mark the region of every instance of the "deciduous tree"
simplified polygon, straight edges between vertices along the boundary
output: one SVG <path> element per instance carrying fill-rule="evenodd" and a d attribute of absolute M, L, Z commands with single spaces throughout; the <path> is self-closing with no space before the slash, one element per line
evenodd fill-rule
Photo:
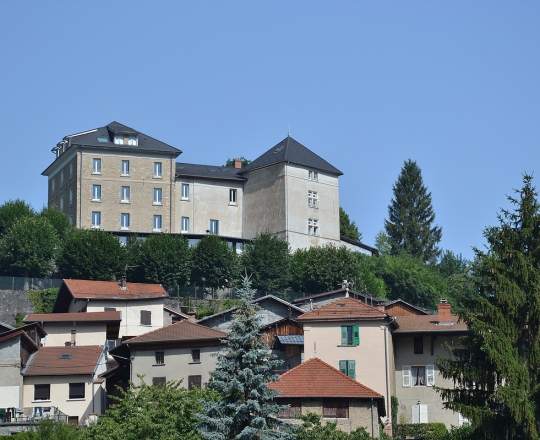
<path fill-rule="evenodd" d="M 192 249 L 192 270 L 191 281 L 206 287 L 218 287 L 231 285 L 237 278 L 239 274 L 239 265 L 238 258 L 233 249 L 228 246 L 226 242 L 216 235 L 207 235 Z"/>
<path fill-rule="evenodd" d="M 33 208 L 27 203 L 20 199 L 10 200 L 6 202 L 0 206 L 0 238 L 4 235 L 11 225 L 13 225 L 15 222 L 24 217 L 34 217 L 36 214 Z"/>

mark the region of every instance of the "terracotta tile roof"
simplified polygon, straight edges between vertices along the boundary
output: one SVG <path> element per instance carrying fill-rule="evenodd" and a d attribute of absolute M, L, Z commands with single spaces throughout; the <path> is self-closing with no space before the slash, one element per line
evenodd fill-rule
<path fill-rule="evenodd" d="M 168 295 L 164 288 L 159 284 L 132 283 L 128 282 L 124 291 L 121 287 L 120 282 L 110 281 L 101 281 L 79 280 L 65 279 L 64 283 L 72 295 L 76 299 L 84 299 L 88 298 L 101 299 L 135 299 L 158 298 L 166 298 Z"/>
<path fill-rule="evenodd" d="M 15 337 L 20 336 L 28 341 L 36 350 L 39 349 L 38 345 L 30 338 L 24 330 L 20 329 L 14 329 L 14 330 L 0 334 L 0 342 L 3 341 L 8 340 Z"/>
<path fill-rule="evenodd" d="M 394 334 L 426 332 L 463 332 L 467 331 L 467 327 L 465 323 L 459 321 L 459 317 L 456 315 L 450 315 L 452 324 L 450 325 L 447 323 L 439 324 L 438 315 L 413 315 L 409 316 L 399 316 L 395 318 L 399 326 L 393 333 Z"/>
<path fill-rule="evenodd" d="M 221 331 L 217 330 L 187 321 L 184 320 L 159 329 L 154 330 L 139 336 L 130 339 L 125 342 L 131 345 L 134 344 L 154 342 L 163 342 L 184 341 L 200 339 L 223 339 L 227 337 L 227 334 Z"/>
<path fill-rule="evenodd" d="M 281 375 L 279 381 L 269 383 L 268 388 L 276 390 L 282 390 L 278 397 L 282 398 L 297 397 L 338 397 L 366 399 L 371 398 L 383 398 L 383 396 L 346 375 L 318 358 L 312 358 L 307 361 Z"/>
<path fill-rule="evenodd" d="M 299 321 L 330 321 L 357 320 L 362 320 L 383 319 L 387 317 L 385 313 L 378 309 L 350 297 L 342 297 L 344 298 L 339 298 L 332 302 L 301 315 L 296 319 Z"/>
<path fill-rule="evenodd" d="M 102 353 L 103 346 L 71 346 L 69 347 L 41 347 L 29 360 L 27 366 L 23 371 L 23 376 L 45 376 L 62 375 L 89 374 L 93 373 Z M 69 355 L 69 359 L 60 359 L 64 355 Z"/>
<path fill-rule="evenodd" d="M 23 322 L 27 323 L 34 322 L 74 322 L 72 321 L 81 322 L 100 322 L 121 321 L 121 311 L 108 311 L 106 312 L 96 312 L 74 313 L 61 313 L 39 314 L 29 314 L 24 318 Z"/>

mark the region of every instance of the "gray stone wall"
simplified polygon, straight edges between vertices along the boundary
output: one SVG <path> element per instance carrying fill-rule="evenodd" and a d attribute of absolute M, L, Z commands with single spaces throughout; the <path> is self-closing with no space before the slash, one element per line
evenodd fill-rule
<path fill-rule="evenodd" d="M 0 321 L 2 321 L 13 326 L 15 325 L 15 317 L 18 312 L 25 314 L 34 313 L 34 308 L 31 302 L 27 291 L 17 290 L 0 290 Z"/>

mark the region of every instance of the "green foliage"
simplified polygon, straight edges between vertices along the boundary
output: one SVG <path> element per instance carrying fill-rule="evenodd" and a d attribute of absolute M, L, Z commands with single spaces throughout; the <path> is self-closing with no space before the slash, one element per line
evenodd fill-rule
<path fill-rule="evenodd" d="M 59 288 L 48 288 L 50 289 L 38 290 L 31 290 L 28 292 L 29 296 L 31 302 L 34 307 L 34 313 L 41 314 L 45 314 L 52 313 L 53 308 L 58 294 Z"/>
<path fill-rule="evenodd" d="M 244 253 L 241 258 L 242 268 L 253 275 L 251 277 L 253 288 L 267 292 L 276 292 L 285 290 L 288 285 L 290 277 L 290 251 L 288 243 L 283 238 L 273 235 L 268 232 L 263 232 L 245 245 Z"/>
<path fill-rule="evenodd" d="M 348 215 L 342 207 L 339 208 L 340 230 L 340 236 L 342 236 L 358 242 L 362 239 L 362 235 L 359 231 L 355 221 L 351 221 Z"/>
<path fill-rule="evenodd" d="M 67 424 L 63 422 L 59 422 L 48 419 L 42 419 L 36 427 L 34 427 L 29 431 L 23 432 L 10 437 L 11 439 L 24 440 L 75 440 L 82 439 L 83 432 L 77 426 Z"/>
<path fill-rule="evenodd" d="M 342 431 L 337 428 L 337 421 L 333 422 L 327 421 L 323 426 L 321 422 L 321 416 L 313 413 L 309 413 L 298 417 L 304 422 L 294 431 L 297 440 L 368 440 L 372 438 L 370 434 L 363 428 L 359 428 L 349 434 Z"/>
<path fill-rule="evenodd" d="M 489 245 L 485 251 L 475 249 L 475 263 L 473 269 L 475 288 L 470 296 L 462 298 L 464 306 L 459 315 L 468 327 L 469 333 L 454 344 L 446 346 L 451 356 L 446 359 L 439 359 L 437 364 L 443 377 L 452 381 L 453 388 L 438 388 L 447 408 L 458 411 L 470 420 L 483 438 L 498 439 L 540 439 L 540 234 L 540 206 L 536 189 L 532 184 L 532 176 L 524 175 L 522 188 L 515 191 L 517 197 L 507 197 L 513 206 L 513 211 L 504 210 L 498 215 L 499 226 L 485 228 L 484 235 Z"/>
<path fill-rule="evenodd" d="M 478 431 L 470 425 L 464 425 L 460 427 L 452 426 L 451 430 L 447 434 L 445 437 L 442 437 L 442 440 L 478 440 L 484 438 L 479 431 Z"/>
<path fill-rule="evenodd" d="M 431 194 L 424 185 L 420 169 L 417 164 L 409 159 L 405 162 L 397 181 L 393 187 L 394 196 L 388 208 L 389 212 L 389 219 L 385 221 L 385 231 L 389 238 L 392 254 L 398 254 L 403 252 L 415 258 L 419 258 L 424 262 L 435 263 L 441 251 L 437 246 L 442 236 L 442 227 L 432 226 L 435 219 L 435 214 L 432 207 Z"/>
<path fill-rule="evenodd" d="M 369 256 L 358 252 L 356 255 L 359 263 L 358 270 L 358 275 L 356 278 L 356 285 L 353 289 L 359 292 L 370 294 L 374 297 L 383 298 L 387 298 L 387 289 L 384 281 L 377 272 L 380 262 L 380 257 L 374 256 Z"/>
<path fill-rule="evenodd" d="M 23 321 L 25 314 L 21 312 L 17 312 L 15 316 L 15 327 L 18 328 L 22 327 L 26 324 Z"/>
<path fill-rule="evenodd" d="M 226 242 L 216 235 L 207 235 L 192 250 L 192 266 L 191 281 L 206 287 L 214 287 L 231 286 L 238 277 L 240 271 L 238 257 L 234 251 L 228 246 Z"/>
<path fill-rule="evenodd" d="M 39 217 L 46 219 L 54 228 L 60 240 L 63 240 L 70 231 L 75 228 L 70 224 L 68 216 L 53 206 L 49 208 L 45 207 L 43 209 L 39 214 Z"/>
<path fill-rule="evenodd" d="M 377 249 L 379 253 L 379 255 L 384 256 L 390 255 L 392 249 L 390 239 L 387 234 L 383 231 L 378 231 L 380 232 L 376 235 L 375 242 L 375 246 Z"/>
<path fill-rule="evenodd" d="M 444 423 L 418 423 L 414 424 L 402 424 L 393 426 L 393 438 L 403 440 L 408 438 L 412 438 L 422 440 L 442 440 L 447 438 L 448 432 Z"/>
<path fill-rule="evenodd" d="M 59 243 L 58 237 L 53 227 L 46 219 L 37 217 L 26 216 L 21 218 L 13 223 L 5 233 L 0 241 L 0 269 L 2 272 L 12 276 L 34 277 L 38 278 L 48 276 L 52 274 L 54 267 L 54 261 L 57 251 Z"/>
<path fill-rule="evenodd" d="M 460 274 L 466 274 L 468 271 L 469 262 L 463 258 L 461 254 L 458 255 L 453 253 L 452 251 L 446 250 L 443 254 L 437 266 L 440 272 L 443 277 L 447 278 L 453 275 Z"/>
<path fill-rule="evenodd" d="M 397 397 L 395 396 L 391 396 L 391 420 L 392 426 L 397 426 L 398 422 L 399 402 Z"/>
<path fill-rule="evenodd" d="M 223 310 L 228 310 L 232 308 L 238 307 L 243 302 L 240 300 L 228 298 L 222 300 L 220 304 L 220 308 L 223 312 Z"/>
<path fill-rule="evenodd" d="M 35 217 L 36 213 L 32 207 L 21 199 L 17 199 L 15 200 L 10 200 L 6 202 L 0 206 L 0 238 L 5 234 L 10 227 L 20 219 L 27 217 Z"/>
<path fill-rule="evenodd" d="M 74 231 L 66 237 L 65 243 L 62 251 L 57 261 L 60 271 L 65 278 L 109 281 L 114 280 L 123 274 L 125 266 L 125 253 L 117 237 L 107 232 L 96 230 L 89 230 L 79 229 Z"/>
<path fill-rule="evenodd" d="M 241 167 L 243 168 L 252 162 L 251 161 L 251 160 L 246 159 L 244 156 L 241 156 L 240 159 L 241 163 Z M 228 158 L 224 167 L 233 168 L 234 168 L 234 165 L 235 159 Z"/>
<path fill-rule="evenodd" d="M 218 311 L 218 306 L 217 306 L 215 301 L 211 301 L 213 302 L 200 302 L 196 309 L 196 318 L 199 319 L 216 314 Z"/>

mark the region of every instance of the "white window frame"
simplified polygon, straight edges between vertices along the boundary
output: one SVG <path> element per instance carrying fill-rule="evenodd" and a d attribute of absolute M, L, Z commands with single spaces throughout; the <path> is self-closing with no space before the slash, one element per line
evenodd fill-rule
<path fill-rule="evenodd" d="M 137 146 L 138 144 L 138 136 L 136 135 L 128 135 L 128 145 L 133 146 Z"/>
<path fill-rule="evenodd" d="M 121 213 L 120 218 L 120 229 L 123 230 L 129 230 L 130 228 L 130 213 Z"/>
<path fill-rule="evenodd" d="M 184 233 L 189 233 L 190 219 L 189 217 L 181 217 L 181 232 Z"/>
<path fill-rule="evenodd" d="M 64 207 L 64 199 L 62 196 L 60 199 L 60 204 L 59 202 L 60 208 L 60 210 L 63 211 Z"/>
<path fill-rule="evenodd" d="M 309 170 L 308 173 L 308 180 L 314 181 L 318 181 L 318 172 L 316 171 Z"/>
<path fill-rule="evenodd" d="M 129 176 L 130 174 L 130 161 L 128 160 L 121 160 L 121 176 Z"/>
<path fill-rule="evenodd" d="M 74 166 L 73 162 L 70 162 L 69 167 L 69 174 L 71 178 L 73 175 Z"/>
<path fill-rule="evenodd" d="M 153 169 L 153 177 L 156 178 L 162 178 L 163 176 L 163 169 L 162 162 L 154 162 Z"/>
<path fill-rule="evenodd" d="M 121 186 L 121 195 L 120 199 L 121 203 L 131 203 L 130 194 L 130 186 Z"/>
<path fill-rule="evenodd" d="M 317 191 L 308 190 L 308 207 L 315 208 L 319 208 L 319 204 L 318 193 Z"/>
<path fill-rule="evenodd" d="M 402 386 L 405 387 L 411 387 L 412 380 L 411 373 L 411 366 L 409 365 L 402 365 Z"/>
<path fill-rule="evenodd" d="M 97 211 L 92 211 L 92 215 L 91 220 L 92 224 L 92 228 L 96 228 L 97 229 L 101 228 L 101 212 Z"/>
<path fill-rule="evenodd" d="M 101 189 L 102 189 L 101 186 L 102 185 L 94 184 L 92 186 L 92 201 L 101 201 L 102 194 Z"/>
<path fill-rule="evenodd" d="M 215 235 L 219 235 L 219 220 L 211 219 L 210 222 L 209 233 Z"/>
<path fill-rule="evenodd" d="M 187 183 L 182 183 L 181 186 L 181 200 L 189 200 L 190 196 L 190 185 Z"/>
<path fill-rule="evenodd" d="M 115 134 L 114 137 L 114 144 L 119 145 L 124 145 L 124 135 L 122 134 Z"/>
<path fill-rule="evenodd" d="M 92 174 L 102 174 L 102 162 L 101 158 L 93 158 L 92 161 Z"/>
<path fill-rule="evenodd" d="M 320 235 L 320 231 L 318 219 L 309 218 L 308 221 L 308 235 L 314 236 L 318 236 Z"/>
<path fill-rule="evenodd" d="M 405 387 L 425 387 L 423 386 L 431 387 L 435 385 L 435 365 L 402 365 L 402 386 Z M 424 383 L 414 384 L 415 377 L 418 373 L 418 368 L 424 368 L 424 374 L 423 379 Z"/>
<path fill-rule="evenodd" d="M 238 193 L 237 189 L 233 188 L 230 188 L 229 191 L 229 205 L 237 205 L 238 203 Z"/>
<path fill-rule="evenodd" d="M 71 206 L 73 202 L 73 189 L 70 188 L 69 191 L 69 205 Z"/>
<path fill-rule="evenodd" d="M 157 232 L 161 232 L 162 231 L 163 221 L 162 215 L 154 215 L 153 218 L 153 231 Z"/>
<path fill-rule="evenodd" d="M 163 205 L 163 190 L 160 188 L 154 188 L 153 193 L 153 205 Z"/>
<path fill-rule="evenodd" d="M 51 180 L 51 192 L 54 193 L 55 191 L 55 180 L 53 177 Z"/>

